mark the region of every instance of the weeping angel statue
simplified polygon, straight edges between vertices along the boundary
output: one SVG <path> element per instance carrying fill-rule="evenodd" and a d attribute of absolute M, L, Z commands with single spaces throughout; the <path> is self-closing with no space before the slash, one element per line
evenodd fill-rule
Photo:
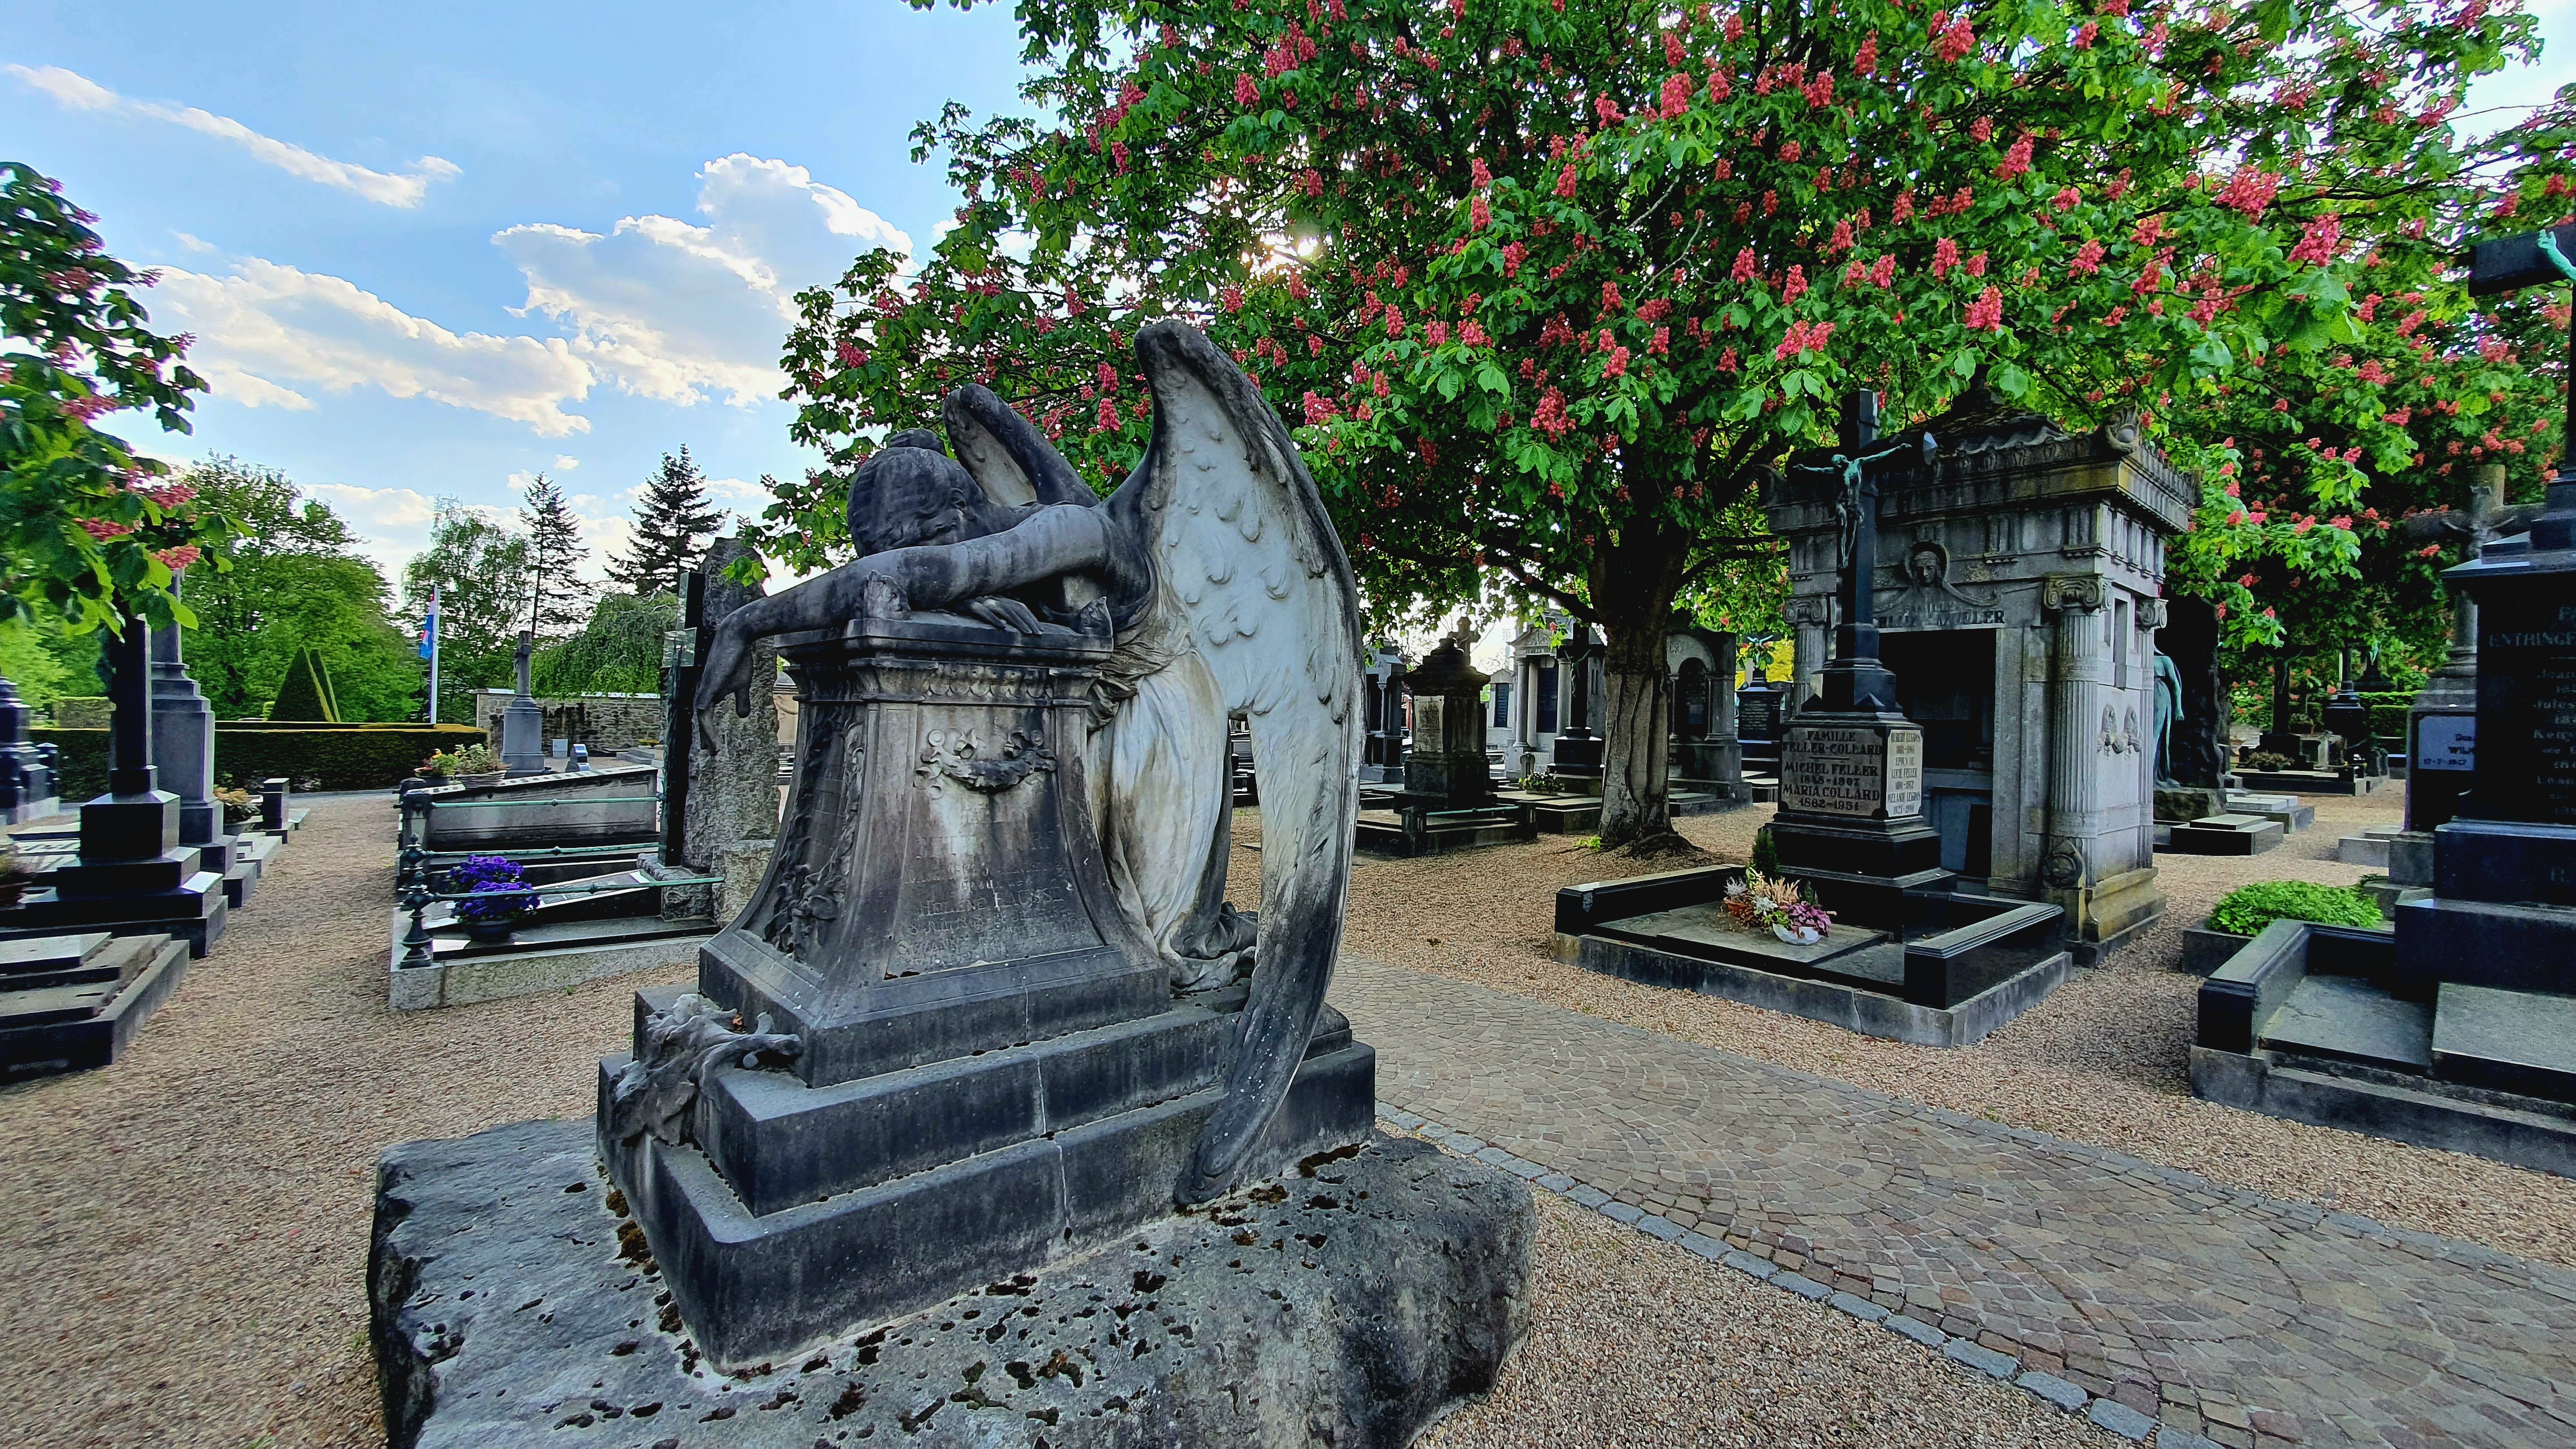
<path fill-rule="evenodd" d="M 1251 987 L 1226 1096 L 1203 1136 L 1194 1169 L 1205 1191 L 1223 1187 L 1284 1097 L 1316 1025 L 1341 934 L 1357 798 L 1359 626 L 1351 568 L 1310 477 L 1284 428 L 1242 372 L 1196 329 L 1166 321 L 1142 328 L 1134 345 L 1153 397 L 1153 437 L 1139 465 L 1109 498 L 1097 498 L 1037 430 L 987 389 L 969 385 L 947 395 L 942 412 L 954 459 L 926 429 L 896 433 L 854 473 L 847 505 L 856 561 L 740 609 L 723 620 L 710 644 L 697 706 L 747 699 L 757 638 L 940 610 L 1039 637 L 1107 616 L 1116 645 L 1091 707 L 1084 776 L 1119 912 L 1160 953 L 1180 991 L 1219 985 L 1250 969 Z M 1247 716 L 1263 792 L 1262 906 L 1257 920 L 1225 902 L 1233 770 L 1225 721 Z"/>

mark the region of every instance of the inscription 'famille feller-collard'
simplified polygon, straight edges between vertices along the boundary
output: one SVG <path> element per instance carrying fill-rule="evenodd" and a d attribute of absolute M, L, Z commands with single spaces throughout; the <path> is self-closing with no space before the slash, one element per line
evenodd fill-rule
<path fill-rule="evenodd" d="M 1920 813 L 1922 779 L 1922 737 L 1918 730 L 1899 729 L 1883 734 L 1873 729 L 1817 726 L 1792 727 L 1792 748 L 1783 755 L 1782 808 L 1813 813 L 1862 817 L 1900 817 Z"/>

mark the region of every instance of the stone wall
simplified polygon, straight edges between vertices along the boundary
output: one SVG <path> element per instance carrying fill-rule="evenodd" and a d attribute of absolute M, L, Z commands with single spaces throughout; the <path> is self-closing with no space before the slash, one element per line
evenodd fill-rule
<path fill-rule="evenodd" d="M 545 744 L 549 750 L 557 737 L 588 746 L 594 759 L 647 742 L 659 742 L 664 726 L 664 702 L 658 694 L 624 693 L 589 693 L 567 696 L 540 696 L 536 699 L 546 715 Z M 475 690 L 473 723 L 499 739 L 500 718 L 516 695 L 508 689 Z"/>

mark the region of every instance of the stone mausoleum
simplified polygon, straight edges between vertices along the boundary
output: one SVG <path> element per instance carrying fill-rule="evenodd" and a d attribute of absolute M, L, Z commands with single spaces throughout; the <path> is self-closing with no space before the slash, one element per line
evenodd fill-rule
<path fill-rule="evenodd" d="M 1931 427 L 1940 445 L 1934 463 L 1897 462 L 1881 478 L 1874 589 L 1881 659 L 1894 674 L 1904 715 L 1923 727 L 1925 811 L 1941 836 L 1940 865 L 1996 895 L 2062 905 L 2078 961 L 2091 961 L 2152 922 L 2164 909 L 2153 864 L 2154 632 L 2163 623 L 2164 542 L 2185 527 L 2197 489 L 2123 421 L 2079 435 L 1976 393 Z M 1797 700 L 1812 696 L 1827 655 L 1843 525 L 1835 482 L 1792 473 L 1772 488 L 1767 503 L 1771 530 L 1789 541 Z"/>
<path fill-rule="evenodd" d="M 1552 773 L 1599 791 L 1600 733 L 1606 714 L 1598 634 L 1551 610 L 1543 622 L 1522 629 L 1511 641 L 1503 665 L 1488 676 L 1490 702 L 1485 747 L 1507 779 Z M 1736 730 L 1736 640 L 1730 632 L 1680 627 L 1666 636 L 1666 660 L 1670 678 L 1670 777 L 1676 790 L 1702 792 L 1727 800 L 1742 800 L 1741 753 Z"/>

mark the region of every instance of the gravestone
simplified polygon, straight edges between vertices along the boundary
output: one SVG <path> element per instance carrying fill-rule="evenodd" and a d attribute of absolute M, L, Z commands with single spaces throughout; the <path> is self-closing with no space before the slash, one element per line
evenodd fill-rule
<path fill-rule="evenodd" d="M 2399 888 L 2431 887 L 2433 880 L 2433 831 L 2453 817 L 2474 771 L 2477 693 L 2477 605 L 2470 593 L 2455 586 L 2452 593 L 2452 636 L 2446 660 L 2428 679 L 2409 709 L 2405 829 L 2389 842 L 2388 877 Z M 2477 561 L 2489 540 L 2526 530 L 2540 510 L 2531 504 L 2508 510 L 2502 501 L 2506 470 L 2501 464 L 2478 469 L 2468 507 L 2418 515 L 2405 521 L 2407 537 L 2458 543 L 2465 563 Z"/>
<path fill-rule="evenodd" d="M 1487 804 L 1492 795 L 1490 764 L 1485 752 L 1485 727 L 1480 704 L 1487 678 L 1473 666 L 1468 653 L 1473 637 L 1464 617 L 1455 630 L 1402 678 L 1402 687 L 1411 700 L 1416 737 L 1404 760 L 1405 789 L 1399 797 L 1405 807 L 1432 810 L 1469 809 Z"/>
<path fill-rule="evenodd" d="M 1888 898 L 1941 880 L 1940 837 L 1925 815 L 1923 731 L 1898 711 L 1894 676 L 1880 663 L 1872 597 L 1880 488 L 1872 470 L 1912 452 L 1928 458 L 1935 446 L 1931 435 L 1879 445 L 1877 393 L 1859 391 L 1844 401 L 1840 451 L 1809 471 L 1831 475 L 1840 486 L 1835 508 L 1841 520 L 1840 625 L 1835 632 L 1835 658 L 1822 670 L 1817 698 L 1786 727 L 1781 747 L 1779 811 L 1769 829 L 1781 866 L 1820 886 L 1821 899 L 1834 909 L 1858 898 Z"/>
<path fill-rule="evenodd" d="M 55 813 L 58 807 L 57 785 L 51 768 L 26 736 L 29 712 L 12 683 L 0 676 L 0 826 L 16 825 Z"/>
<path fill-rule="evenodd" d="M 748 1381 L 857 1339 L 892 1384 L 947 1372 L 943 1346 L 863 1331 L 960 1294 L 977 1301 L 951 1317 L 998 1346 L 1027 1296 L 1083 1298 L 1097 1265 L 1163 1303 L 1288 1304 L 1308 1370 L 1247 1379 L 1236 1337 L 1212 1319 L 1159 1344 L 1152 1399 L 1114 1399 L 1116 1443 L 1404 1443 L 1460 1395 L 1481 1391 L 1524 1315 L 1528 1192 L 1480 1164 L 1445 1160 L 1426 1197 L 1374 1166 L 1375 1055 L 1323 1001 L 1344 922 L 1361 737 L 1357 592 L 1326 512 L 1280 420 L 1226 356 L 1195 331 L 1164 321 L 1135 341 L 1157 410 L 1152 445 L 1124 490 L 1098 500 L 1029 423 L 980 386 L 952 392 L 943 410 L 955 458 L 926 430 L 895 434 L 850 480 L 852 564 L 735 609 L 699 656 L 699 727 L 769 680 L 755 645 L 772 637 L 799 694 L 794 792 L 769 869 L 750 904 L 701 950 L 696 988 L 638 993 L 634 1051 L 600 1063 L 596 1149 L 630 1222 L 611 1229 L 658 1302 L 632 1322 L 600 1271 L 604 1241 L 534 1208 L 567 1202 L 591 1155 L 542 1123 L 390 1155 L 379 1198 L 379 1239 L 444 1282 L 507 1276 L 580 1286 L 543 1333 L 519 1335 L 529 1319 L 433 1310 L 406 1269 L 378 1276 L 377 1337 L 389 1347 L 387 1419 L 406 1434 L 425 1417 L 411 1386 L 441 1363 L 476 1366 L 478 1388 L 452 1407 L 458 1434 L 549 1436 L 614 1358 L 657 1384 L 720 1369 Z M 1346 1267 L 1324 1249 L 1250 1254 L 1241 1213 L 1292 1200 L 1311 1212 L 1361 1199 L 1405 1228 Z M 1228 718 L 1245 715 L 1264 766 L 1260 923 L 1224 904 L 1231 841 Z M 1068 1371 L 1061 1355 L 985 1381 L 1015 1435 L 1038 1432 L 1012 1394 Z M 760 1415 L 691 1415 L 690 1444 L 769 1443 Z M 1161 1251 L 1130 1279 L 1134 1243 L 1191 1240 L 1202 1222 L 1222 1222 L 1219 1252 Z M 1044 1433 L 1086 1443 L 1091 1409 Z M 472 1271 L 429 1260 L 470 1251 Z"/>
<path fill-rule="evenodd" d="M 2576 794 L 2576 451 L 2563 458 L 2527 533 L 2484 544 L 2477 557 L 2445 572 L 2474 608 L 2476 709 L 2473 738 L 2451 744 L 2470 753 L 2469 792 L 2455 801 L 2455 817 L 2434 829 L 2434 895 L 2398 906 L 2398 966 L 2400 976 L 2576 994 Z M 2576 244 L 2576 226 L 2480 245 L 2469 290 L 2481 296 L 2531 282 L 2576 279 L 2576 260 L 2555 247 Z M 2576 394 L 2570 394 L 2569 435 L 2576 438 Z"/>
<path fill-rule="evenodd" d="M 221 804 L 213 798 L 216 733 L 212 708 L 184 666 L 182 630 L 176 622 L 150 632 L 153 757 L 158 778 L 180 798 L 180 844 L 198 849 L 202 868 L 222 875 L 228 905 L 238 910 L 250 899 L 276 845 L 271 840 L 226 830 Z M 183 589 L 185 570 L 174 571 L 173 592 Z"/>
<path fill-rule="evenodd" d="M 1604 744 L 1591 727 L 1597 706 L 1603 647 L 1587 624 L 1573 624 L 1556 650 L 1563 693 L 1562 726 L 1551 747 L 1549 772 L 1595 794 L 1600 787 Z"/>
<path fill-rule="evenodd" d="M 193 958 L 203 958 L 229 922 L 222 875 L 202 867 L 200 848 L 181 843 L 180 798 L 159 786 L 152 755 L 150 632 L 144 620 L 129 611 L 104 649 L 110 701 L 108 792 L 81 806 L 78 854 L 66 863 L 50 864 L 14 906 L 0 909 L 0 940 L 102 930 L 118 936 L 166 935 L 186 940 Z"/>
<path fill-rule="evenodd" d="M 1366 723 L 1360 779 L 1365 783 L 1402 783 L 1406 778 L 1406 667 L 1401 653 L 1391 645 L 1380 641 L 1369 648 L 1362 673 L 1363 715 Z"/>
<path fill-rule="evenodd" d="M 531 667 L 533 636 L 529 630 L 520 630 L 514 655 L 516 695 L 502 717 L 501 752 L 505 771 L 512 776 L 548 773 L 542 743 L 547 731 L 544 710 L 533 697 Z"/>
<path fill-rule="evenodd" d="M 740 914 L 766 871 L 779 831 L 780 809 L 777 763 L 776 649 L 765 644 L 755 652 L 748 714 L 722 708 L 690 722 L 686 733 L 683 860 L 695 874 L 723 876 L 725 884 L 716 891 L 712 916 L 721 924 Z M 754 551 L 738 537 L 728 536 L 712 542 L 698 572 L 704 581 L 702 628 L 711 629 L 762 593 L 760 586 L 739 584 L 723 576 L 723 569 Z M 666 735 L 666 763 L 674 745 Z M 695 670 L 687 681 L 694 692 Z"/>

